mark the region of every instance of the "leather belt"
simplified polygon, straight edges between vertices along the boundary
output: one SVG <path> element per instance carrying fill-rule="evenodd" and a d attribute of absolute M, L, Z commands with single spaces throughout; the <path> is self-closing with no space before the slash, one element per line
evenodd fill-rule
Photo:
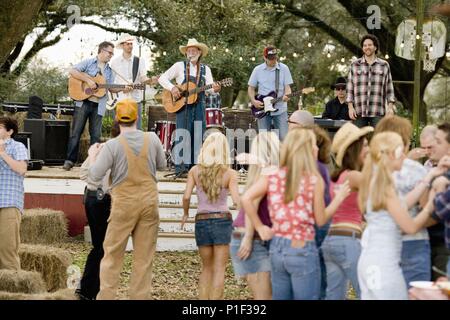
<path fill-rule="evenodd" d="M 228 212 L 215 212 L 201 213 L 197 213 L 197 215 L 195 217 L 195 221 L 211 219 L 228 218 L 226 219 L 232 220 L 232 216 L 230 212 L 226 211 Z"/>
<path fill-rule="evenodd" d="M 343 236 L 354 237 L 360 239 L 361 237 L 361 232 L 357 231 L 337 229 L 330 229 L 328 233 L 328 235 L 333 236 L 333 235 L 338 236 Z"/>
<path fill-rule="evenodd" d="M 234 239 L 238 239 L 239 240 L 243 238 L 245 234 L 246 233 L 244 233 L 237 231 L 233 231 L 232 236 Z M 253 235 L 253 239 L 256 240 L 262 240 L 257 232 L 255 231 Z"/>

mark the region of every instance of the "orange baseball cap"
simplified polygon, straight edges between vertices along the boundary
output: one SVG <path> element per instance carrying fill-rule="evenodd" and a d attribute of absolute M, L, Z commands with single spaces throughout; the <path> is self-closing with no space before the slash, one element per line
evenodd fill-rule
<path fill-rule="evenodd" d="M 138 108 L 137 103 L 135 100 L 131 99 L 125 99 L 118 102 L 116 108 L 116 120 L 120 122 L 123 122 L 128 123 L 136 121 L 138 114 Z"/>

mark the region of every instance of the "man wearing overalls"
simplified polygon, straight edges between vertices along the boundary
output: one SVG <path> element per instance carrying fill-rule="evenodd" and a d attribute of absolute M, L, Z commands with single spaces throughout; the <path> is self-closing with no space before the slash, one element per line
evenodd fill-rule
<path fill-rule="evenodd" d="M 184 175 L 196 162 L 197 158 L 203 139 L 203 135 L 205 131 L 205 94 L 201 91 L 195 103 L 189 104 L 176 113 L 176 130 L 174 147 L 172 151 L 175 164 L 175 172 L 177 176 Z M 180 90 L 170 81 L 174 79 L 178 85 L 185 83 L 187 79 L 198 87 L 213 84 L 211 92 L 216 92 L 220 91 L 220 85 L 214 83 L 210 68 L 206 65 L 200 63 L 200 59 L 207 56 L 209 48 L 204 44 L 199 42 L 195 39 L 189 39 L 187 45 L 178 47 L 182 54 L 186 56 L 187 60 L 177 62 L 170 67 L 167 71 L 160 76 L 159 82 L 164 89 L 170 90 L 174 99 L 180 98 Z M 194 89 L 194 87 L 190 88 L 188 86 L 188 90 Z"/>
<path fill-rule="evenodd" d="M 136 122 L 138 115 L 138 109 L 137 102 L 131 99 L 124 99 L 117 104 L 116 111 L 116 118 L 120 127 L 120 135 L 116 138 L 110 140 L 103 145 L 95 144 L 88 151 L 90 160 L 89 177 L 93 182 L 100 182 L 110 168 L 112 207 L 104 243 L 104 256 L 100 265 L 100 291 L 96 298 L 102 300 L 111 300 L 116 298 L 124 255 L 128 239 L 131 233 L 133 244 L 133 268 L 130 281 L 130 290 L 129 295 L 131 299 L 151 299 L 151 282 L 152 264 L 155 251 L 159 224 L 158 195 L 156 176 L 156 169 L 165 169 L 166 161 L 162 145 L 155 133 L 145 133 L 136 129 Z"/>

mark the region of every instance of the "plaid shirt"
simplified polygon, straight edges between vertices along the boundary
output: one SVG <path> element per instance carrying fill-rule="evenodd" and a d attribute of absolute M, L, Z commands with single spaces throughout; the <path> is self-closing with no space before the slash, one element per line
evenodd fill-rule
<path fill-rule="evenodd" d="M 24 199 L 24 177 L 11 169 L 1 156 L 0 159 L 0 208 L 9 208 L 13 207 L 17 208 L 21 211 L 23 211 Z M 6 153 L 11 156 L 15 160 L 28 160 L 27 149 L 23 144 L 12 139 L 8 139 L 6 142 Z"/>
<path fill-rule="evenodd" d="M 445 225 L 445 239 L 446 245 L 450 250 L 450 187 L 448 187 L 446 191 L 441 193 L 437 194 L 434 200 L 435 211 L 433 212 L 432 216 L 435 220 L 440 221 L 444 221 Z"/>
<path fill-rule="evenodd" d="M 356 112 L 358 117 L 364 117 L 385 116 L 386 102 L 395 102 L 394 90 L 390 68 L 388 62 L 379 58 L 375 59 L 374 63 L 370 65 L 365 61 L 364 57 L 355 60 L 351 65 L 347 83 L 347 103 L 352 103 Z"/>
<path fill-rule="evenodd" d="M 215 108 L 220 109 L 221 107 L 221 98 L 219 93 L 210 93 L 205 96 L 205 108 Z"/>

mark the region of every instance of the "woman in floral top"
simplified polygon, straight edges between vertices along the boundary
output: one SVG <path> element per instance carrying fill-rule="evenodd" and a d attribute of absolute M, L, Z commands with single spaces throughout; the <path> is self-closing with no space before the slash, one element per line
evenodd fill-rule
<path fill-rule="evenodd" d="M 348 184 L 344 184 L 328 207 L 324 203 L 324 183 L 317 169 L 317 148 L 314 134 L 311 129 L 297 128 L 289 132 L 284 141 L 281 152 L 280 169 L 268 177 L 263 176 L 242 196 L 241 203 L 254 224 L 255 228 L 263 240 L 271 239 L 270 248 L 270 253 L 272 269 L 272 281 L 273 299 L 278 300 L 303 299 L 318 299 L 320 288 L 320 274 L 318 252 L 314 238 L 315 234 L 314 225 L 322 226 L 334 212 L 349 192 Z M 267 194 L 270 216 L 273 224 L 272 228 L 262 224 L 257 214 L 257 209 L 253 201 L 258 201 Z"/>

